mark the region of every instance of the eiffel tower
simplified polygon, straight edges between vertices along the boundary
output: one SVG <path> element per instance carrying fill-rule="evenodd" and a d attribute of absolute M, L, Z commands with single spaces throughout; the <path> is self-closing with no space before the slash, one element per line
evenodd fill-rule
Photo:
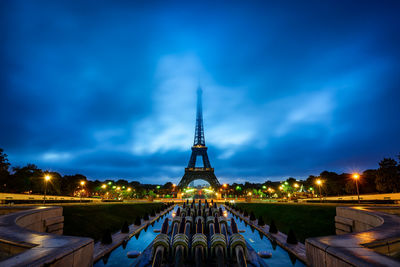
<path fill-rule="evenodd" d="M 187 168 L 185 168 L 185 173 L 178 185 L 181 189 L 188 186 L 188 184 L 195 180 L 201 179 L 206 181 L 214 188 L 218 188 L 221 186 L 217 178 L 214 173 L 214 168 L 212 168 L 208 158 L 207 149 L 205 145 L 204 129 L 203 125 L 202 104 L 202 89 L 199 87 L 197 91 L 197 106 L 196 123 L 195 130 L 194 143 L 192 147 L 192 151 L 190 159 Z M 198 156 L 202 156 L 203 167 L 196 167 L 196 160 Z"/>

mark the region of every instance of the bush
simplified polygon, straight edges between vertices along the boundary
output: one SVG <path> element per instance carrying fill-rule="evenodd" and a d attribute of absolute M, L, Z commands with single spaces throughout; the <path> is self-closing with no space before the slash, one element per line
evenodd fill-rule
<path fill-rule="evenodd" d="M 121 233 L 129 233 L 129 226 L 127 222 L 128 221 L 125 221 L 121 229 Z"/>
<path fill-rule="evenodd" d="M 150 215 L 153 217 L 156 215 L 155 212 L 154 208 L 153 210 L 152 208 Z"/>
<path fill-rule="evenodd" d="M 103 235 L 101 241 L 102 244 L 111 244 L 112 242 L 112 235 L 110 229 L 106 229 L 105 231 L 104 229 Z"/>
<path fill-rule="evenodd" d="M 246 210 L 244 210 L 243 216 L 246 217 L 248 216 L 248 211 Z"/>
<path fill-rule="evenodd" d="M 255 215 L 253 211 L 251 211 L 250 216 L 250 221 L 255 221 L 256 219 Z"/>
<path fill-rule="evenodd" d="M 143 218 L 145 221 L 149 220 L 149 215 L 150 214 L 146 213 L 145 214 L 143 217 Z"/>
<path fill-rule="evenodd" d="M 290 229 L 287 237 L 287 241 L 285 241 L 289 244 L 294 244 L 294 245 L 298 243 L 297 237 L 295 235 L 294 231 L 291 229 Z"/>
<path fill-rule="evenodd" d="M 141 217 L 139 216 L 137 216 L 134 223 L 136 226 L 140 226 L 141 224 Z"/>
<path fill-rule="evenodd" d="M 275 220 L 272 220 L 270 226 L 269 231 L 270 233 L 274 233 L 274 234 L 278 233 L 278 230 L 274 221 Z"/>
<path fill-rule="evenodd" d="M 262 216 L 259 216 L 258 221 L 258 225 L 260 226 L 264 226 L 265 224 L 265 223 Z"/>

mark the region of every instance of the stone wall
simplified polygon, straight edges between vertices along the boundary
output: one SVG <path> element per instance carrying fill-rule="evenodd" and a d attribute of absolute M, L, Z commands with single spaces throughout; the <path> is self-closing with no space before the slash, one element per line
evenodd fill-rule
<path fill-rule="evenodd" d="M 68 236 L 62 236 L 64 218 L 62 215 L 62 207 L 35 207 L 28 209 L 22 209 L 19 211 L 0 216 L 0 266 L 92 266 L 93 262 L 93 250 L 94 246 L 93 239 Z"/>
<path fill-rule="evenodd" d="M 55 208 L 43 210 L 39 212 L 29 213 L 22 215 L 16 219 L 16 224 L 19 226 L 32 231 L 43 232 L 56 234 L 63 235 L 63 227 L 64 223 L 63 211 L 62 207 L 53 207 Z"/>
<path fill-rule="evenodd" d="M 355 208 L 349 209 L 341 207 L 337 207 L 336 210 L 335 222 L 336 234 L 338 235 L 342 234 L 355 233 L 369 230 L 380 225 L 384 223 L 383 219 L 379 216 L 377 214 L 364 212 L 366 211 Z"/>
<path fill-rule="evenodd" d="M 7 193 L 0 193 L 0 204 L 15 203 L 39 203 L 43 202 L 44 198 L 44 195 L 27 194 Z M 50 203 L 53 202 L 61 203 L 62 202 L 78 202 L 82 201 L 89 202 L 101 202 L 101 198 L 84 198 L 86 197 L 79 198 L 81 197 L 64 196 L 46 195 L 46 202 Z"/>
<path fill-rule="evenodd" d="M 367 266 L 400 266 L 400 262 L 387 256 L 394 256 L 400 254 L 400 217 L 386 212 L 389 208 L 384 209 L 368 207 L 338 207 L 336 211 L 335 223 L 336 231 L 338 235 L 314 238 L 310 238 L 306 240 L 306 248 L 307 262 L 309 266 L 327 266 L 358 266 L 362 267 Z M 399 208 L 390 208 L 390 209 L 399 211 Z"/>
<path fill-rule="evenodd" d="M 371 201 L 375 200 L 386 201 L 392 200 L 396 201 L 400 201 L 400 193 L 388 193 L 384 194 L 361 194 L 360 196 L 360 200 L 365 201 Z M 355 195 L 348 195 L 346 196 L 333 196 L 323 197 L 322 200 L 327 201 L 357 201 L 359 196 Z M 313 198 L 299 199 L 299 201 L 311 201 L 309 200 L 319 201 L 319 197 L 315 197 Z"/>

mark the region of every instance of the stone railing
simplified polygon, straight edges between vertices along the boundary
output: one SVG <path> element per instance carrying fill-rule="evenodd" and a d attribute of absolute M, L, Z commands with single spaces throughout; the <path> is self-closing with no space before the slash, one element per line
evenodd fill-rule
<path fill-rule="evenodd" d="M 93 248 L 93 240 L 89 238 L 66 236 L 62 236 L 64 219 L 62 215 L 62 207 L 49 207 L 19 208 L 12 208 L 0 208 L 0 214 L 7 214 L 0 217 L 0 266 L 84 266 L 92 266 Z"/>
<path fill-rule="evenodd" d="M 400 266 L 400 262 L 393 259 L 387 256 L 397 256 L 400 252 L 400 217 L 394 214 L 400 212 L 399 208 L 353 207 L 337 207 L 335 220 L 336 236 L 331 236 L 306 239 L 306 246 L 307 262 L 309 266 L 372 266 Z M 387 213 L 390 209 L 392 214 Z"/>
<path fill-rule="evenodd" d="M 43 202 L 44 198 L 46 198 L 46 203 L 61 203 L 66 202 L 64 203 L 73 202 L 100 202 L 103 200 L 99 198 L 88 198 L 84 197 L 80 198 L 81 197 L 64 196 L 46 195 L 46 197 L 43 195 L 28 194 L 6 193 L 0 193 L 0 204 L 8 204 L 12 203 L 16 204 L 23 203 L 39 203 L 39 204 Z"/>

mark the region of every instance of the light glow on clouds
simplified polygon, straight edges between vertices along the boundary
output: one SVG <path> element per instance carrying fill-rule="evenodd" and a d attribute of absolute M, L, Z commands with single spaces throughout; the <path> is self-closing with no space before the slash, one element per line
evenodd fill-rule
<path fill-rule="evenodd" d="M 275 132 L 277 136 L 281 137 L 290 132 L 296 125 L 307 124 L 315 124 L 329 126 L 333 114 L 334 100 L 332 96 L 332 92 L 328 90 L 307 93 L 305 94 L 292 96 L 288 99 L 283 99 L 279 100 L 280 104 L 280 111 L 285 105 L 287 109 L 283 108 L 283 112 L 286 113 L 280 124 L 276 125 Z"/>
<path fill-rule="evenodd" d="M 238 116 L 223 118 L 221 114 L 232 114 L 229 110 L 240 106 L 239 100 L 240 94 L 229 94 L 229 89 L 220 87 L 213 82 L 209 74 L 205 72 L 198 58 L 191 54 L 183 55 L 169 55 L 162 58 L 158 65 L 156 75 L 158 82 L 157 87 L 153 94 L 153 112 L 147 117 L 140 121 L 134 129 L 133 153 L 137 155 L 143 155 L 176 150 L 181 151 L 189 151 L 193 143 L 196 111 L 196 89 L 200 84 L 203 89 L 203 110 L 206 144 L 215 146 L 222 149 L 229 148 L 229 152 L 225 152 L 221 157 L 226 158 L 234 154 L 235 148 L 250 142 L 255 130 L 251 125 Z M 221 120 L 211 123 L 206 119 L 220 117 Z"/>
<path fill-rule="evenodd" d="M 69 153 L 64 152 L 60 153 L 54 152 L 48 152 L 44 154 L 43 153 L 42 158 L 43 160 L 49 162 L 57 162 L 66 161 L 72 158 L 72 155 Z"/>

